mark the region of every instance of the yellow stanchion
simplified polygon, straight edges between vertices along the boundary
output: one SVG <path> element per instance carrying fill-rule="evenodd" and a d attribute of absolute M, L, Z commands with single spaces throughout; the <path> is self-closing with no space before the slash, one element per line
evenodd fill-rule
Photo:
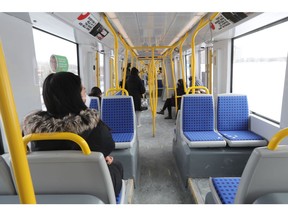
<path fill-rule="evenodd" d="M 108 20 L 107 16 L 104 14 L 103 13 L 104 20 L 107 25 L 111 31 L 114 37 L 114 71 L 116 83 L 115 84 L 116 88 L 119 88 L 118 71 L 118 38 L 116 33 L 114 29 Z"/>
<path fill-rule="evenodd" d="M 95 62 L 96 68 L 95 67 L 96 71 L 96 81 L 95 79 L 96 86 L 100 88 L 100 74 L 99 59 L 99 54 L 100 53 L 96 52 Z"/>
<path fill-rule="evenodd" d="M 2 43 L 0 41 L 0 110 L 7 139 L 9 147 L 9 151 L 11 156 L 12 165 L 13 169 L 19 196 L 20 198 L 20 203 L 27 204 L 35 204 L 36 202 L 30 171 L 28 163 L 26 156 L 26 148 L 24 148 L 20 126 L 13 95 L 4 55 L 2 47 Z"/>
<path fill-rule="evenodd" d="M 192 36 L 191 43 L 191 47 L 192 51 L 191 56 L 191 63 L 192 81 L 192 86 L 195 86 L 196 80 L 195 81 L 196 73 L 196 57 L 195 40 L 197 35 L 199 31 L 203 28 L 220 13 L 217 12 L 212 14 L 209 19 L 202 18 L 199 23 Z M 192 94 L 194 94 L 195 93 L 195 89 L 192 89 Z"/>

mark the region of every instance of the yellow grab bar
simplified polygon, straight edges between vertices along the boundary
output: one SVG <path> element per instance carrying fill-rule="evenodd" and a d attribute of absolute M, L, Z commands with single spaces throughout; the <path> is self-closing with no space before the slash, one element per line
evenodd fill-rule
<path fill-rule="evenodd" d="M 189 87 L 186 92 L 186 94 L 190 94 L 188 93 L 193 89 L 204 89 L 208 95 L 209 93 L 208 87 L 207 89 L 205 86 L 191 86 L 193 87 Z"/>
<path fill-rule="evenodd" d="M 27 204 L 35 204 L 36 202 L 30 171 L 28 163 L 26 156 L 26 148 L 24 148 L 20 126 L 13 95 L 9 77 L 6 65 L 4 54 L 2 47 L 2 43 L 0 41 L 0 111 L 9 147 L 9 153 L 10 151 L 12 165 L 17 187 L 20 200 L 20 203 Z"/>
<path fill-rule="evenodd" d="M 86 141 L 80 136 L 76 134 L 68 132 L 57 132 L 53 133 L 39 133 L 29 134 L 23 137 L 23 142 L 26 149 L 26 145 L 31 141 L 50 140 L 69 140 L 73 141 L 79 145 L 83 153 L 83 154 L 87 155 L 91 154 L 90 148 L 89 147 Z"/>
<path fill-rule="evenodd" d="M 278 145 L 284 138 L 288 136 L 288 128 L 285 128 L 281 130 L 276 133 L 271 139 L 267 147 L 270 150 L 276 150 Z"/>
<path fill-rule="evenodd" d="M 122 94 L 124 91 L 125 95 L 127 95 L 128 97 L 129 94 L 127 90 L 123 88 L 110 88 L 112 89 L 108 89 L 106 92 L 106 96 L 108 96 L 110 92 L 122 91 Z"/>

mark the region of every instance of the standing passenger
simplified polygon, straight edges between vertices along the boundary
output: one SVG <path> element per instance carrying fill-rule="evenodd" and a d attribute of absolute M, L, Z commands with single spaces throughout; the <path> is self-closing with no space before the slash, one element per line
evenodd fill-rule
<path fill-rule="evenodd" d="M 126 82 L 126 88 L 128 92 L 133 98 L 135 111 L 136 111 L 137 123 L 137 127 L 140 127 L 141 125 L 140 120 L 141 106 L 141 100 L 142 96 L 146 91 L 142 81 L 139 76 L 139 72 L 137 68 L 133 67 L 131 70 L 131 74 Z"/>
<path fill-rule="evenodd" d="M 113 139 L 109 128 L 101 121 L 99 116 L 95 110 L 87 108 L 84 102 L 86 93 L 84 88 L 82 87 L 80 77 L 70 72 L 59 72 L 48 75 L 43 84 L 43 97 L 47 110 L 34 112 L 26 116 L 24 120 L 23 129 L 24 135 L 35 133 L 64 132 L 70 132 L 78 134 L 85 139 L 92 151 L 101 152 L 105 157 L 110 173 L 114 187 L 115 195 L 118 195 L 122 187 L 123 169 L 121 163 L 114 160 L 110 153 L 115 149 L 115 143 Z M 31 143 L 31 151 L 67 150 L 80 150 L 80 147 L 72 141 L 46 140 L 48 141 L 36 141 Z"/>

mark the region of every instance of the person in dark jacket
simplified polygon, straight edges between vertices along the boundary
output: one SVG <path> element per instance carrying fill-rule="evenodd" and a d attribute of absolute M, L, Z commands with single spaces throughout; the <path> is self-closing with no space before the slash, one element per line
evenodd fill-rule
<path fill-rule="evenodd" d="M 139 127 L 141 126 L 140 121 L 140 114 L 142 110 L 141 107 L 141 100 L 142 96 L 146 91 L 142 81 L 139 76 L 139 72 L 137 68 L 133 67 L 131 70 L 131 74 L 127 80 L 126 83 L 126 89 L 128 92 L 133 98 L 135 111 L 136 111 L 137 121 L 137 126 Z"/>
<path fill-rule="evenodd" d="M 86 94 L 85 90 L 82 86 L 80 77 L 70 72 L 59 72 L 48 75 L 43 84 L 43 98 L 47 111 L 38 111 L 28 114 L 25 118 L 23 124 L 23 131 L 24 135 L 32 133 L 66 132 L 71 132 L 79 135 L 85 139 L 89 146 L 91 151 L 101 152 L 105 157 L 110 173 L 114 187 L 115 195 L 118 195 L 122 188 L 123 168 L 120 162 L 113 160 L 113 157 L 109 154 L 115 149 L 115 143 L 113 139 L 109 128 L 100 119 L 100 117 L 96 110 L 87 108 L 83 100 Z M 45 141 L 35 141 L 31 143 L 31 151 L 64 150 L 80 150 L 80 147 L 75 143 L 71 141 L 66 141 L 49 140 Z"/>
<path fill-rule="evenodd" d="M 173 93 L 172 97 L 166 99 L 165 104 L 164 102 L 163 108 L 156 114 L 160 114 L 164 115 L 164 112 L 167 107 L 168 112 L 168 116 L 164 118 L 167 119 L 172 119 L 172 106 L 175 106 L 175 96 Z M 177 90 L 176 88 L 177 94 L 177 96 L 181 96 L 185 94 L 183 79 L 179 79 L 177 85 Z M 177 98 L 177 103 L 178 109 L 180 108 L 181 98 Z"/>

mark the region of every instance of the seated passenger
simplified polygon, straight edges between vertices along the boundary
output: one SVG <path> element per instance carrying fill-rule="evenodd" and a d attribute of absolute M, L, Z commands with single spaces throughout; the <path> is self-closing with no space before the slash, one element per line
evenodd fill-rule
<path fill-rule="evenodd" d="M 88 96 L 97 97 L 99 98 L 99 102 L 100 104 L 98 105 L 101 105 L 101 100 L 102 92 L 100 88 L 95 86 L 96 87 L 93 87 L 88 95 Z"/>
<path fill-rule="evenodd" d="M 195 86 L 204 86 L 203 82 L 199 79 L 196 77 Z M 205 90 L 203 89 L 195 89 L 195 93 L 199 93 L 197 94 L 201 93 L 205 93 Z M 189 79 L 189 86 L 192 87 L 192 76 L 190 76 Z"/>
<path fill-rule="evenodd" d="M 47 110 L 48 111 L 37 111 L 30 114 L 25 117 L 23 125 L 23 129 L 24 135 L 35 133 L 64 132 L 70 132 L 78 134 L 85 139 L 89 146 L 91 151 L 95 151 L 103 153 L 107 163 L 113 184 L 116 197 L 122 189 L 123 168 L 121 163 L 114 160 L 109 154 L 115 149 L 115 143 L 112 138 L 109 128 L 100 119 L 100 117 L 95 110 L 87 108 L 83 101 L 85 100 L 86 93 L 85 88 L 82 87 L 80 77 L 70 72 L 59 72 L 48 75 L 43 84 L 43 97 Z M 48 140 L 46 141 L 36 141 L 31 143 L 31 151 L 37 151 L 62 150 L 80 150 L 80 147 L 72 141 Z"/>
<path fill-rule="evenodd" d="M 158 112 L 156 113 L 164 115 L 164 112 L 167 107 L 168 111 L 168 116 L 164 118 L 167 119 L 172 119 L 172 114 L 171 107 L 174 106 L 175 106 L 175 95 L 173 94 L 171 98 L 167 98 L 164 104 L 162 109 Z M 176 88 L 177 96 L 181 96 L 185 94 L 183 79 L 179 79 L 177 85 L 177 90 Z M 178 110 L 180 107 L 181 98 L 177 98 Z"/>

